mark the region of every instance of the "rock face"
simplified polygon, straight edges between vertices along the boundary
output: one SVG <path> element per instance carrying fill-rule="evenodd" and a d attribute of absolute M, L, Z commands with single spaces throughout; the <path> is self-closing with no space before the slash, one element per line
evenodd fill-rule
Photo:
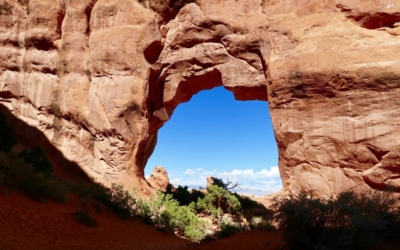
<path fill-rule="evenodd" d="M 77 163 L 88 176 L 104 184 L 116 183 L 138 187 L 144 194 L 154 192 L 144 178 L 144 167 L 156 144 L 158 130 L 171 116 L 174 109 L 200 91 L 222 85 L 240 100 L 261 100 L 268 101 L 279 152 L 279 164 L 284 190 L 297 191 L 304 188 L 317 190 L 322 196 L 353 188 L 400 189 L 399 151 L 400 141 L 400 38 L 400 0 L 308 0 L 294 1 L 272 0 L 198 0 L 184 6 L 185 1 L 171 1 L 179 5 L 173 5 L 167 0 L 138 1 L 134 0 L 32 0 L 28 1 L 2 0 L 0 4 L 0 102 L 19 119 L 40 130 L 67 159 Z"/>
<path fill-rule="evenodd" d="M 169 183 L 169 180 L 167 172 L 162 166 L 156 166 L 153 171 L 151 175 L 147 180 L 148 183 L 154 188 L 158 190 L 165 191 Z"/>
<path fill-rule="evenodd" d="M 207 177 L 207 186 L 206 184 L 207 190 L 210 186 L 214 185 L 215 177 L 209 176 L 211 177 Z"/>

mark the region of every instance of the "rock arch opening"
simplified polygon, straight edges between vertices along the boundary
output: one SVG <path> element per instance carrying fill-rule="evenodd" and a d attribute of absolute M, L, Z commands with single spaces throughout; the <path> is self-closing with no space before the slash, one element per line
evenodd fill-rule
<path fill-rule="evenodd" d="M 190 101 L 177 106 L 170 120 L 159 130 L 157 145 L 145 168 L 146 177 L 150 176 L 155 166 L 161 165 L 167 170 L 170 182 L 174 185 L 188 186 L 195 188 L 206 185 L 206 176 L 212 176 L 241 183 L 242 190 L 238 189 L 239 192 L 261 195 L 277 191 L 282 188 L 282 184 L 277 166 L 278 160 L 278 152 L 268 108 L 268 103 L 264 101 L 236 101 L 232 93 L 221 87 L 217 87 L 210 90 L 202 91 L 192 97 Z"/>

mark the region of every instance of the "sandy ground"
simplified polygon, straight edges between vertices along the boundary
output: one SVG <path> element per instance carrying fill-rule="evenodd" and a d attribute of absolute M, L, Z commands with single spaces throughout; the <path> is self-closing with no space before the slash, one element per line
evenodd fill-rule
<path fill-rule="evenodd" d="M 155 227 L 143 223 L 140 218 L 127 221 L 120 220 L 114 214 L 103 211 L 99 213 L 89 210 L 98 223 L 98 227 L 90 227 L 77 223 L 74 219 L 72 213 L 78 210 L 82 210 L 82 206 L 78 198 L 72 196 L 67 204 L 62 204 L 50 201 L 43 203 L 35 201 L 22 194 L 12 192 L 7 194 L 0 194 L 0 250 L 24 249 L 28 250 L 65 249 L 110 249 L 114 250 L 123 249 L 224 249 L 276 249 L 281 243 L 281 237 L 279 232 L 252 231 L 244 233 L 239 233 L 228 238 L 195 244 L 170 234 L 159 232 Z"/>

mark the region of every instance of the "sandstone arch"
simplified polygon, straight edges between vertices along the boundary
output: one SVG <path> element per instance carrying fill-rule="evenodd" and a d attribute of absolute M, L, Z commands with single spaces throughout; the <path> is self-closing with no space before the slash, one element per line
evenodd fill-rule
<path fill-rule="evenodd" d="M 222 85 L 209 90 L 201 91 L 195 95 L 186 103 L 179 104 L 170 118 L 158 132 L 157 141 L 154 151 L 146 164 L 145 170 L 146 180 L 150 175 L 154 167 L 161 165 L 167 170 L 172 184 L 176 185 L 196 187 L 205 186 L 207 175 L 241 182 L 241 188 L 267 190 L 263 193 L 270 193 L 278 190 L 276 186 L 280 189 L 282 185 L 277 168 L 278 154 L 270 116 L 268 110 L 268 101 L 239 101 L 235 99 L 233 93 L 227 90 Z M 269 184 L 264 186 L 259 184 L 253 185 L 264 181 Z M 268 170 L 273 166 L 274 173 Z M 245 170 L 244 175 L 238 174 Z"/>
<path fill-rule="evenodd" d="M 320 0 L 289 1 L 267 0 L 236 1 L 232 0 L 198 0 L 196 4 L 185 5 L 175 17 L 170 13 L 166 16 L 148 9 L 156 0 L 144 5 L 134 0 L 105 0 L 67 1 L 31 0 L 26 7 L 13 0 L 5 0 L 0 5 L 0 102 L 17 117 L 40 130 L 68 159 L 77 163 L 89 177 L 108 184 L 114 182 L 141 187 L 143 192 L 152 192 L 144 179 L 143 168 L 156 143 L 156 132 L 169 118 L 176 106 L 198 91 L 222 84 L 234 93 L 237 99 L 251 99 L 268 100 L 279 151 L 279 163 L 284 189 L 295 191 L 304 188 L 318 189 L 321 195 L 329 195 L 352 187 L 385 189 L 390 188 L 399 190 L 399 166 L 398 162 L 400 111 L 399 85 L 400 71 L 398 18 L 400 11 L 400 1 Z M 42 79 L 39 86 L 28 81 L 33 78 Z"/>

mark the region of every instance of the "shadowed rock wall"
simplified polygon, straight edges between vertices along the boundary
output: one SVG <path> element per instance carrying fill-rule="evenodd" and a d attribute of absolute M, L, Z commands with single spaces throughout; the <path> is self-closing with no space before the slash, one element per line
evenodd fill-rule
<path fill-rule="evenodd" d="M 400 189 L 400 130 L 400 50 L 400 1 L 316 0 L 283 1 L 275 0 L 199 0 L 180 9 L 169 4 L 167 0 L 138 1 L 134 0 L 18 0 L 1 0 L 0 5 L 0 101 L 18 118 L 42 131 L 49 141 L 69 160 L 77 163 L 87 175 L 97 181 L 109 184 L 114 182 L 137 187 L 145 194 L 153 191 L 144 178 L 144 167 L 156 144 L 158 130 L 171 116 L 175 107 L 200 91 L 222 85 L 233 93 L 238 100 L 268 100 L 279 152 L 279 167 L 285 190 L 297 191 L 303 188 L 318 190 L 320 195 L 328 195 L 351 188 Z"/>

